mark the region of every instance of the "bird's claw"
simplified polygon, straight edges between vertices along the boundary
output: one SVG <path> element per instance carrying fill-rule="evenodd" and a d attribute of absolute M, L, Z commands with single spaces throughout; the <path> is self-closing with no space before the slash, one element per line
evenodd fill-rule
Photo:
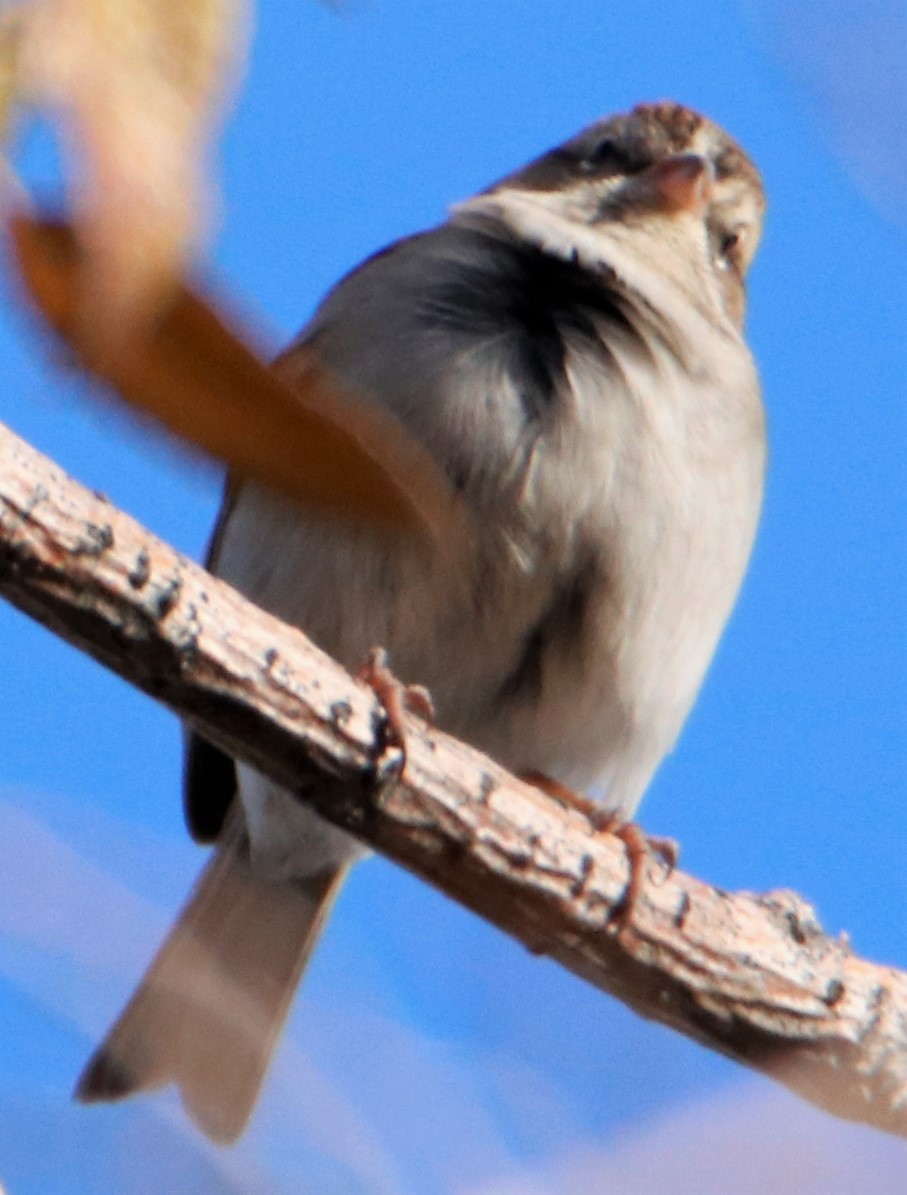
<path fill-rule="evenodd" d="M 528 773 L 521 776 L 525 781 L 539 788 L 563 804 L 584 814 L 595 834 L 610 834 L 619 838 L 625 846 L 630 873 L 623 897 L 612 913 L 611 922 L 619 934 L 630 924 L 641 894 L 646 872 L 646 863 L 654 855 L 660 857 L 664 870 L 658 883 L 665 883 L 675 869 L 679 856 L 679 844 L 673 839 L 648 835 L 637 823 L 624 821 L 617 813 L 604 810 L 591 799 L 548 777 L 538 773 Z"/>
<path fill-rule="evenodd" d="M 405 769 L 407 756 L 406 714 L 413 714 L 421 718 L 431 726 L 434 721 L 434 708 L 429 692 L 424 686 L 404 683 L 393 673 L 388 663 L 387 651 L 380 647 L 375 647 L 369 653 L 366 659 L 355 674 L 357 680 L 368 685 L 376 695 L 385 712 L 385 743 L 399 747 L 402 754 L 400 773 Z"/>

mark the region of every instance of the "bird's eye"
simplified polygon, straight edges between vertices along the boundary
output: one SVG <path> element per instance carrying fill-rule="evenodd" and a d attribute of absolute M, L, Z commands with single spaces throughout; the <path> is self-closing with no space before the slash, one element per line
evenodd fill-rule
<path fill-rule="evenodd" d="M 738 272 L 743 272 L 743 234 L 739 229 L 720 233 L 717 239 L 716 265 L 723 270 L 732 269 Z"/>
<path fill-rule="evenodd" d="M 594 145 L 584 156 L 581 164 L 583 169 L 588 172 L 599 170 L 606 166 L 620 163 L 621 154 L 613 138 L 603 138 Z"/>

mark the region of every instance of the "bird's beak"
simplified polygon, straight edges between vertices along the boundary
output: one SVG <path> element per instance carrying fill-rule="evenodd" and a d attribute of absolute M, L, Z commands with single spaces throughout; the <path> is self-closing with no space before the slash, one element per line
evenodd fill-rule
<path fill-rule="evenodd" d="M 698 154 L 687 153 L 674 155 L 656 162 L 641 175 L 639 180 L 656 206 L 673 213 L 688 212 L 698 216 L 704 214 L 713 197 L 715 176 L 711 164 Z"/>

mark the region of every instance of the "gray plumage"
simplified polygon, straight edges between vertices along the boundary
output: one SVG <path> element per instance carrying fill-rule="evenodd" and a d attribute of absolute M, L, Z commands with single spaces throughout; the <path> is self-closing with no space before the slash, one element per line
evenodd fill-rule
<path fill-rule="evenodd" d="M 433 558 L 407 544 L 312 516 L 260 488 L 245 484 L 233 492 L 216 538 L 215 571 L 261 605 L 302 629 L 342 663 L 354 669 L 376 643 L 386 647 L 397 676 L 430 688 L 440 726 L 483 749 L 513 771 L 541 773 L 575 788 L 600 784 L 606 807 L 628 820 L 691 708 L 740 585 L 758 519 L 764 463 L 763 417 L 755 368 L 742 336 L 743 277 L 758 240 L 763 204 L 758 175 L 741 150 L 716 126 L 682 107 L 663 103 L 600 123 L 453 211 L 448 223 L 375 255 L 341 282 L 277 366 L 286 378 L 312 358 L 392 415 L 435 457 L 468 511 L 467 530 Z M 221 853 L 256 877 L 262 892 L 224 938 L 225 895 L 190 905 L 192 940 L 211 938 L 229 970 L 268 913 L 269 890 L 278 909 L 296 884 L 302 909 L 281 964 L 284 984 L 294 985 L 324 914 L 311 904 L 313 877 L 340 877 L 360 851 L 355 843 L 255 774 L 197 741 L 190 746 L 188 814 L 200 837 L 215 837 L 223 824 L 240 826 Z M 267 966 L 245 986 L 263 985 L 267 1032 L 252 1017 L 221 1032 L 221 1052 L 256 1056 L 242 1083 L 197 1082 L 201 1063 L 166 1046 L 187 1015 L 177 1000 L 133 1001 L 85 1073 L 83 1098 L 104 1098 L 173 1078 L 201 1126 L 221 1137 L 235 1136 L 250 1113 L 286 1002 L 265 996 Z M 192 990 L 192 949 L 180 953 L 180 979 L 152 967 L 145 988 Z M 203 980 L 199 1021 L 224 1019 Z M 340 883 L 328 881 L 325 903 Z"/>

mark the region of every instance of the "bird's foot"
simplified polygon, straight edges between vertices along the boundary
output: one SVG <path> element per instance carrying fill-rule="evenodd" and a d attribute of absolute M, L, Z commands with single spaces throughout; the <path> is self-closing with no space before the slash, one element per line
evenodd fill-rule
<path fill-rule="evenodd" d="M 434 709 L 430 694 L 424 686 L 404 683 L 393 673 L 389 665 L 386 649 L 375 647 L 369 653 L 365 661 L 356 672 L 356 679 L 366 684 L 372 689 L 385 711 L 385 745 L 397 746 L 403 754 L 399 769 L 401 776 L 405 769 L 407 754 L 407 735 L 405 721 L 407 714 L 415 714 L 431 726 L 434 722 Z"/>
<path fill-rule="evenodd" d="M 636 822 L 623 822 L 615 815 L 611 815 L 610 823 L 602 826 L 600 831 L 613 834 L 625 844 L 630 872 L 630 877 L 622 899 L 612 916 L 619 933 L 630 924 L 641 893 L 646 873 L 646 864 L 655 855 L 661 860 L 663 871 L 659 883 L 664 883 L 671 875 L 677 864 L 680 848 L 676 840 L 664 837 L 650 836 Z"/>
<path fill-rule="evenodd" d="M 596 834 L 612 834 L 623 842 L 626 851 L 630 875 L 623 897 L 612 913 L 611 921 L 619 933 L 629 925 L 640 896 L 646 873 L 646 864 L 655 855 L 662 861 L 664 872 L 661 883 L 667 880 L 675 868 L 679 857 L 679 844 L 673 839 L 648 835 L 637 823 L 624 821 L 619 814 L 605 810 L 589 798 L 540 773 L 527 773 L 520 778 L 537 787 L 562 804 L 583 814 Z"/>

